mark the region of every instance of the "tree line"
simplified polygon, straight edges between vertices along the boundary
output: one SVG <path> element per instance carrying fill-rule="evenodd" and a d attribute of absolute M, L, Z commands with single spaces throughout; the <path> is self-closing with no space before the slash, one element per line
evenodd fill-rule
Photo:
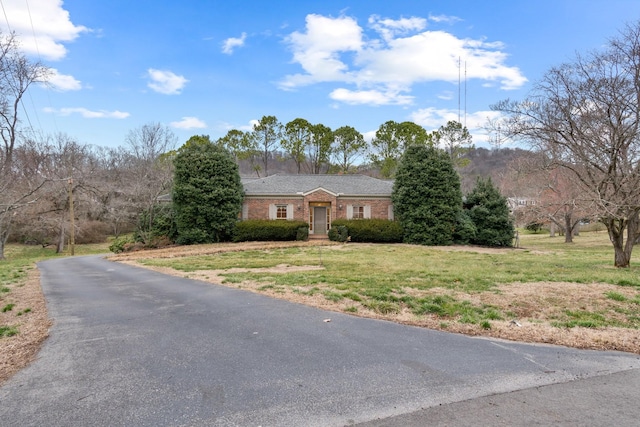
<path fill-rule="evenodd" d="M 295 163 L 297 173 L 319 174 L 324 173 L 355 173 L 364 163 L 376 169 L 383 178 L 392 178 L 395 174 L 400 159 L 406 148 L 413 145 L 442 146 L 457 166 L 464 166 L 466 161 L 464 155 L 473 147 L 472 138 L 467 128 L 458 122 L 452 121 L 431 132 L 413 122 L 402 122 L 388 121 L 380 125 L 371 141 L 367 142 L 362 134 L 351 126 L 343 126 L 334 130 L 323 124 L 313 124 L 303 118 L 297 118 L 283 125 L 275 116 L 264 116 L 248 131 L 233 129 L 216 142 L 231 152 L 235 159 L 249 161 L 253 170 L 258 176 L 269 175 L 269 165 L 274 153 L 281 152 Z"/>

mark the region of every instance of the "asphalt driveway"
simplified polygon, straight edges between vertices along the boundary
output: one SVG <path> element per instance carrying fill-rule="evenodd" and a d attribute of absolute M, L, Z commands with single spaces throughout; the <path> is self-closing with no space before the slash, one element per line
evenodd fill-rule
<path fill-rule="evenodd" d="M 640 356 L 632 354 L 575 350 L 556 346 L 532 345 L 462 336 L 328 312 L 259 295 L 110 262 L 98 256 L 57 259 L 40 263 L 43 287 L 54 326 L 37 360 L 0 388 L 0 425 L 26 426 L 337 426 L 364 423 L 371 425 L 558 425 L 637 425 L 640 414 L 637 403 L 640 396 Z"/>

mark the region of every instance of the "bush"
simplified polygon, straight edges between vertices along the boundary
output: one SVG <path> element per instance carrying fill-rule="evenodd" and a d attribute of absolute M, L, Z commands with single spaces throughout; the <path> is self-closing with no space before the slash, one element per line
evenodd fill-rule
<path fill-rule="evenodd" d="M 328 233 L 328 237 L 330 241 L 345 242 L 348 240 L 348 228 L 343 225 L 335 225 L 335 220 Z"/>
<path fill-rule="evenodd" d="M 177 242 L 182 244 L 213 243 L 232 240 L 238 215 L 242 208 L 244 190 L 241 182 L 237 164 L 231 154 L 221 146 L 211 142 L 208 136 L 194 136 L 179 149 L 173 161 L 175 170 L 172 199 L 178 236 Z"/>
<path fill-rule="evenodd" d="M 153 207 L 149 210 L 144 211 L 138 218 L 138 222 L 134 236 L 135 241 L 142 243 L 148 247 L 152 247 L 165 246 L 174 242 L 178 236 L 174 213 L 172 205 L 168 204 L 160 204 Z"/>
<path fill-rule="evenodd" d="M 237 223 L 235 233 L 233 240 L 236 242 L 247 241 L 284 241 L 305 240 L 308 236 L 308 226 L 306 222 L 301 221 L 265 220 L 245 220 Z M 306 229 L 306 232 L 300 229 Z"/>
<path fill-rule="evenodd" d="M 472 243 L 476 239 L 477 230 L 475 225 L 469 216 L 468 212 L 464 210 L 459 213 L 456 223 L 453 235 L 454 243 L 464 245 Z"/>
<path fill-rule="evenodd" d="M 433 146 L 411 145 L 405 151 L 402 157 L 394 183 L 392 199 L 396 216 L 404 231 L 404 242 L 409 243 L 427 245 L 448 245 L 454 242 L 453 234 L 458 216 L 462 206 L 462 196 L 460 188 L 460 180 L 449 154 L 442 150 Z M 349 230 L 354 240 L 353 231 Z"/>
<path fill-rule="evenodd" d="M 128 247 L 131 247 L 135 242 L 132 236 L 126 235 L 128 236 L 121 236 L 115 239 L 109 247 L 109 250 L 114 253 L 121 253 L 126 251 Z"/>
<path fill-rule="evenodd" d="M 399 222 L 382 219 L 361 219 L 349 220 L 340 219 L 332 221 L 332 229 L 342 226 L 346 227 L 349 237 L 352 242 L 387 243 L 398 243 L 403 241 L 403 229 Z"/>
<path fill-rule="evenodd" d="M 305 225 L 298 228 L 296 236 L 296 240 L 299 241 L 304 241 L 308 240 L 309 232 L 309 228 L 307 224 L 305 222 Z"/>
<path fill-rule="evenodd" d="M 493 184 L 490 178 L 485 180 L 478 177 L 476 185 L 472 191 L 467 196 L 463 206 L 477 230 L 475 238 L 470 242 L 478 245 L 498 247 L 509 247 L 513 245 L 513 238 L 515 234 L 514 226 L 510 218 L 507 200 Z"/>
<path fill-rule="evenodd" d="M 536 233 L 540 232 L 543 228 L 544 224 L 537 222 L 529 222 L 525 227 L 526 230 L 535 234 Z"/>

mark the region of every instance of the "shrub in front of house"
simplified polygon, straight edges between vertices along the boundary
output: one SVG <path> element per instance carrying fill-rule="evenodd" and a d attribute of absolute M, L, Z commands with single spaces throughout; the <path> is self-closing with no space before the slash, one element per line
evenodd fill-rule
<path fill-rule="evenodd" d="M 348 231 L 348 236 L 352 242 L 387 243 L 398 243 L 403 241 L 403 230 L 401 224 L 397 221 L 381 219 L 357 219 L 351 220 L 337 219 L 332 222 L 332 229 L 342 226 L 346 227 Z"/>
<path fill-rule="evenodd" d="M 330 229 L 328 233 L 328 238 L 332 241 L 343 242 L 347 242 L 349 236 L 347 227 L 343 225 L 335 225 L 335 220 Z"/>
<path fill-rule="evenodd" d="M 233 241 L 237 242 L 248 241 L 286 241 L 305 240 L 308 236 L 308 225 L 303 221 L 266 220 L 246 220 L 237 222 Z M 306 234 L 299 229 L 307 229 Z"/>
<path fill-rule="evenodd" d="M 304 241 L 308 240 L 309 234 L 309 227 L 305 222 L 303 226 L 298 227 L 296 236 L 296 240 L 299 241 Z"/>

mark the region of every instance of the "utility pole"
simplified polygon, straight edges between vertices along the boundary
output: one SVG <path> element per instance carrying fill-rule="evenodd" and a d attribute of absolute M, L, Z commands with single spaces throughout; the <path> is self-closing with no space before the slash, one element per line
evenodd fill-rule
<path fill-rule="evenodd" d="M 69 200 L 70 224 L 70 238 L 69 242 L 70 250 L 70 254 L 72 257 L 75 253 L 75 234 L 74 215 L 74 211 L 73 188 L 73 178 L 69 178 L 68 182 L 69 186 L 68 196 Z"/>

